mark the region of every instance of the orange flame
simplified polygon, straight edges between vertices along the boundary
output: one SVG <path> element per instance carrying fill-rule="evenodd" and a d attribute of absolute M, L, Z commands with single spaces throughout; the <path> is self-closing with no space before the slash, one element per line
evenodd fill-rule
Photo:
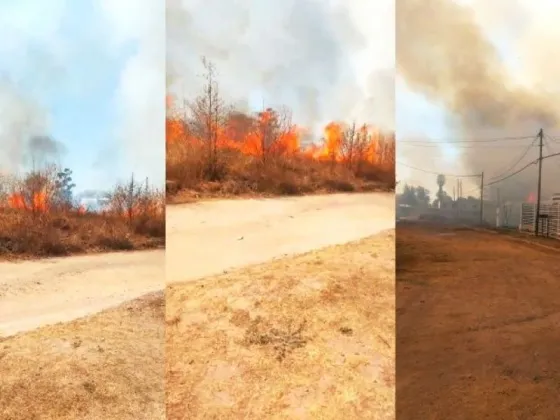
<path fill-rule="evenodd" d="M 8 198 L 8 203 L 9 207 L 16 209 L 33 211 L 46 212 L 48 211 L 48 203 L 47 196 L 44 192 L 34 193 L 30 200 L 25 199 L 24 195 L 17 193 L 12 194 Z"/>
<path fill-rule="evenodd" d="M 345 124 L 337 122 L 329 122 L 324 129 L 324 142 L 320 145 L 312 144 L 303 149 L 301 141 L 305 129 L 289 123 L 280 124 L 278 114 L 272 109 L 267 109 L 254 116 L 247 115 L 242 113 L 232 113 L 222 125 L 211 124 L 210 132 L 204 135 L 215 139 L 217 148 L 236 150 L 246 155 L 255 156 L 261 156 L 266 152 L 285 155 L 294 155 L 298 154 L 312 160 L 334 160 L 341 163 L 348 158 L 343 152 L 345 140 Z M 166 142 L 171 143 L 184 142 L 193 145 L 201 146 L 206 143 L 206 139 L 197 137 L 194 133 L 189 133 L 188 126 L 183 119 L 173 112 L 168 112 L 166 123 Z M 380 144 L 383 140 L 380 131 L 363 124 L 357 131 L 355 136 L 360 139 L 360 158 L 373 164 L 377 161 L 380 150 Z M 173 108 L 173 99 L 169 95 L 166 99 L 168 111 Z"/>

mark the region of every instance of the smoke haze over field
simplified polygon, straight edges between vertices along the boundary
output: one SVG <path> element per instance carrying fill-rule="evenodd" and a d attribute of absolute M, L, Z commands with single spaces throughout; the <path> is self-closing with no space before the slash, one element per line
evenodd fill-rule
<path fill-rule="evenodd" d="M 394 1 L 352 2 L 352 6 L 340 1 L 290 0 L 280 2 L 273 0 L 243 0 L 227 2 L 216 0 L 168 0 L 167 5 L 167 59 L 168 91 L 176 97 L 191 99 L 199 93 L 202 83 L 198 75 L 203 71 L 200 60 L 202 55 L 216 65 L 221 91 L 225 98 L 235 103 L 242 103 L 248 111 L 250 96 L 262 96 L 265 106 L 285 105 L 292 109 L 295 123 L 317 129 L 332 120 L 353 120 L 375 124 L 384 129 L 394 130 Z"/>
<path fill-rule="evenodd" d="M 30 163 L 57 162 L 73 170 L 75 183 L 79 189 L 106 187 L 120 180 L 128 179 L 133 171 L 138 177 L 149 177 L 153 185 L 164 185 L 165 128 L 164 83 L 165 50 L 164 3 L 151 0 L 120 1 L 90 0 L 79 2 L 22 0 L 17 2 L 0 2 L 0 146 L 0 172 L 15 172 L 29 169 Z"/>
<path fill-rule="evenodd" d="M 538 157 L 538 148 L 529 146 L 541 127 L 550 136 L 560 136 L 560 103 L 557 99 L 560 88 L 558 77 L 558 64 L 552 58 L 560 38 L 560 28 L 550 16 L 558 16 L 560 5 L 550 1 L 511 1 L 397 0 L 397 71 L 411 91 L 421 94 L 430 102 L 440 106 L 447 112 L 446 133 L 448 139 L 478 139 L 512 137 L 527 137 L 520 139 L 465 145 L 455 148 L 462 165 L 455 165 L 455 173 L 479 173 L 484 171 L 487 182 L 521 168 Z M 504 199 L 523 200 L 536 191 L 536 165 L 498 185 Z M 441 167 L 436 160 L 423 159 L 431 154 L 439 154 L 438 149 L 402 146 L 399 155 L 406 157 L 409 164 L 436 171 Z M 543 163 L 543 198 L 559 189 L 552 184 L 560 174 L 558 160 L 553 158 Z M 559 151 L 557 141 L 547 137 L 547 147 L 543 150 L 544 155 Z"/>
<path fill-rule="evenodd" d="M 32 101 L 24 97 L 10 82 L 4 81 L 0 85 L 0 143 L 1 147 L 0 158 L 0 171 L 5 172 L 16 172 L 20 166 L 30 155 L 45 149 L 51 154 L 57 155 L 60 151 L 59 144 L 53 141 L 48 142 L 46 137 L 39 137 L 44 140 L 31 140 L 35 136 L 42 135 L 47 132 L 47 125 L 46 114 Z"/>

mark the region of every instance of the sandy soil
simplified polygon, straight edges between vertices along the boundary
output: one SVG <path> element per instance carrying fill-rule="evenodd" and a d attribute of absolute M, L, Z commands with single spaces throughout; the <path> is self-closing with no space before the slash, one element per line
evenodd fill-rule
<path fill-rule="evenodd" d="M 395 419 L 394 378 L 394 309 L 394 230 L 353 243 L 335 246 L 246 268 L 233 270 L 219 276 L 168 285 L 166 292 L 166 366 L 167 418 L 171 420 L 193 419 L 215 420 L 344 419 Z M 276 215 L 280 224 L 287 213 L 280 205 Z M 310 247 L 311 241 L 304 233 L 301 237 Z M 344 209 L 338 208 L 338 218 L 344 218 Z M 266 209 L 269 220 L 273 219 L 270 209 Z M 254 226 L 255 222 L 249 219 L 247 226 Z"/>
<path fill-rule="evenodd" d="M 167 206 L 166 282 L 185 281 L 221 273 L 225 270 L 246 265 L 261 263 L 278 257 L 305 252 L 322 247 L 356 240 L 394 227 L 394 193 L 370 193 L 366 194 L 341 194 L 286 198 L 208 201 L 181 205 Z"/>
<path fill-rule="evenodd" d="M 157 292 L 89 317 L 52 326 L 48 326 L 0 340 L 0 419 L 7 420 L 165 420 L 164 373 L 164 305 L 163 292 Z"/>
<path fill-rule="evenodd" d="M 534 246 L 529 238 L 522 241 L 507 235 L 456 228 L 440 228 L 415 225 L 400 225 L 397 229 L 397 419 L 446 419 L 467 420 L 490 419 L 526 419 L 545 420 L 557 418 L 560 401 L 560 338 L 558 331 L 560 320 L 560 306 L 559 293 L 560 251 L 553 247 Z"/>
<path fill-rule="evenodd" d="M 43 325 L 68 321 L 97 312 L 153 291 L 162 290 L 164 286 L 164 250 L 123 253 L 113 253 L 19 262 L 0 262 L 0 337 L 36 328 Z"/>

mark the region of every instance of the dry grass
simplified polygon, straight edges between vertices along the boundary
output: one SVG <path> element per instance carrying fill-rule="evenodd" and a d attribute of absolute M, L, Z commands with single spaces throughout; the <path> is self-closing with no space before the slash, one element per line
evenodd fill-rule
<path fill-rule="evenodd" d="M 394 413 L 394 232 L 388 232 L 357 243 L 333 247 L 292 258 L 279 260 L 191 283 L 179 283 L 168 286 L 166 294 L 166 352 L 167 414 L 169 419 L 307 419 L 393 419 Z"/>
<path fill-rule="evenodd" d="M 165 243 L 165 219 L 163 214 L 156 217 L 139 217 L 129 221 L 125 217 L 92 213 L 80 214 L 74 211 L 52 212 L 41 214 L 34 214 L 26 210 L 6 209 L 0 209 L 0 259 L 60 256 L 83 253 L 109 251 L 134 250 L 163 247 Z"/>
<path fill-rule="evenodd" d="M 48 257 L 93 252 L 135 250 L 164 247 L 165 241 L 165 197 L 163 192 L 145 182 L 139 183 L 133 177 L 125 183 L 119 183 L 103 196 L 104 206 L 103 212 L 92 212 L 74 201 L 72 192 L 74 187 L 71 183 L 71 171 L 67 169 L 62 171 L 57 166 L 47 165 L 43 168 L 29 171 L 18 176 L 14 175 L 0 176 L 0 259 Z"/>
<path fill-rule="evenodd" d="M 167 198 L 169 203 L 183 203 L 202 198 L 249 196 L 276 196 L 314 194 L 337 192 L 359 192 L 392 191 L 395 185 L 394 166 L 376 166 L 365 163 L 362 175 L 357 176 L 340 163 L 333 165 L 328 162 L 322 162 L 296 156 L 272 156 L 264 167 L 257 157 L 244 155 L 236 151 L 221 151 L 221 179 L 212 181 L 205 179 L 203 175 L 204 160 L 198 150 L 185 150 L 186 146 L 180 143 L 170 143 L 167 149 Z"/>
<path fill-rule="evenodd" d="M 147 296 L 93 316 L 66 324 L 44 327 L 32 332 L 0 340 L 0 417 L 4 420 L 151 420 L 164 419 L 164 379 L 163 375 L 164 357 L 164 305 L 162 293 Z"/>
<path fill-rule="evenodd" d="M 560 317 L 558 278 L 560 255 L 558 251 L 536 247 L 500 234 L 461 229 L 402 225 L 397 230 L 397 417 L 406 418 L 441 419 L 557 419 L 557 408 L 560 401 L 560 336 L 556 333 Z"/>

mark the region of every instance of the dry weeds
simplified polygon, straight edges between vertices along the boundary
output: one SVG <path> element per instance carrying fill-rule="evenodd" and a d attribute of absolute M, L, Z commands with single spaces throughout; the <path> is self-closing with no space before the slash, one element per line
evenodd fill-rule
<path fill-rule="evenodd" d="M 557 408 L 560 402 L 560 338 L 556 332 L 560 317 L 558 293 L 559 252 L 531 246 L 527 241 L 521 242 L 500 234 L 462 229 L 402 225 L 397 230 L 397 418 L 454 419 L 458 420 L 497 419 L 557 419 Z"/>
<path fill-rule="evenodd" d="M 162 293 L 147 296 L 93 316 L 68 323 L 45 327 L 31 332 L 0 340 L 0 417 L 4 420 L 156 420 L 165 418 L 164 405 L 163 349 L 164 333 L 164 305 Z"/>
<path fill-rule="evenodd" d="M 140 218 L 129 221 L 121 216 L 105 215 L 92 213 L 80 214 L 76 212 L 53 212 L 35 215 L 24 210 L 8 209 L 0 209 L 0 259 L 61 256 L 75 254 L 95 252 L 137 250 L 163 247 L 165 243 L 165 225 L 164 214 L 159 217 Z"/>
<path fill-rule="evenodd" d="M 223 178 L 216 181 L 205 180 L 198 175 L 204 165 L 203 155 L 195 151 L 186 152 L 181 149 L 183 144 L 169 144 L 167 150 L 167 203 L 184 203 L 204 198 L 249 197 L 264 197 L 342 192 L 361 192 L 394 191 L 394 166 L 382 167 L 371 166 L 361 177 L 357 177 L 342 164 L 338 164 L 334 167 L 328 162 L 321 162 L 294 156 L 272 157 L 265 168 L 256 157 L 247 156 L 235 151 L 222 151 Z"/>
<path fill-rule="evenodd" d="M 166 356 L 167 414 L 169 419 L 341 419 L 393 419 L 394 413 L 394 232 L 389 232 L 352 244 L 337 246 L 291 258 L 283 259 L 191 283 L 179 283 L 168 286 L 166 293 Z"/>
<path fill-rule="evenodd" d="M 32 171 L 21 176 L 0 179 L 0 259 L 48 257 L 93 252 L 134 250 L 163 247 L 165 242 L 165 217 L 164 206 L 165 198 L 162 192 L 145 184 L 139 184 L 133 178 L 125 184 L 117 184 L 105 198 L 106 204 L 103 212 L 93 212 L 73 202 L 72 197 L 64 198 L 60 181 L 57 177 L 56 167 L 49 167 L 45 169 Z"/>

